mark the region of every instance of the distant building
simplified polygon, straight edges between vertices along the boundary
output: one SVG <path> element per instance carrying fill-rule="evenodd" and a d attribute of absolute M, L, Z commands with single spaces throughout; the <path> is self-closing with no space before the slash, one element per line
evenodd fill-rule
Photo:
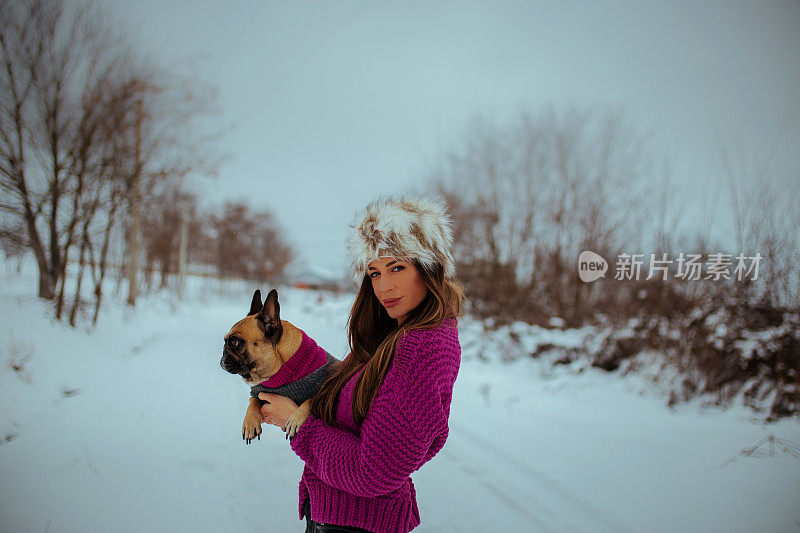
<path fill-rule="evenodd" d="M 321 290 L 325 290 L 337 292 L 342 292 L 348 287 L 347 282 L 342 276 L 315 265 L 302 264 L 295 269 L 288 269 L 291 273 L 290 278 L 291 285 L 300 289 Z"/>

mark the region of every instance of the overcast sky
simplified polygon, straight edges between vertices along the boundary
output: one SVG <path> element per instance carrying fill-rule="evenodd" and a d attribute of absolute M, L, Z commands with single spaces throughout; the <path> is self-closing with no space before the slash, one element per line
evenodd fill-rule
<path fill-rule="evenodd" d="M 254 207 L 272 210 L 303 259 L 337 271 L 346 267 L 345 238 L 354 213 L 379 194 L 420 187 L 430 161 L 459 142 L 470 119 L 479 113 L 504 121 L 522 106 L 534 112 L 551 103 L 559 109 L 623 106 L 641 132 L 652 132 L 651 148 L 673 166 L 676 179 L 692 191 L 714 181 L 721 146 L 752 162 L 762 161 L 777 148 L 776 169 L 800 184 L 800 1 L 763 2 L 732 0 L 709 2 L 416 1 L 340 0 L 282 2 L 187 0 L 101 1 L 151 53 L 168 66 L 190 58 L 200 75 L 218 86 L 221 108 L 219 127 L 229 129 L 222 147 L 233 154 L 216 179 L 201 181 L 202 196 L 210 200 L 244 199 Z"/>

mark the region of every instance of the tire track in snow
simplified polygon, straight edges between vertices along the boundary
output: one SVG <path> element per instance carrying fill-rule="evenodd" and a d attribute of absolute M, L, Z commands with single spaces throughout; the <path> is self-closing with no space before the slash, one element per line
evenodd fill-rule
<path fill-rule="evenodd" d="M 541 514 L 553 514 L 548 508 L 537 506 L 535 500 L 526 506 L 518 502 L 519 495 L 511 495 L 488 476 L 497 477 L 494 473 L 486 473 L 489 469 L 481 466 L 472 458 L 471 454 L 465 452 L 459 445 L 448 442 L 447 453 L 443 454 L 444 459 L 455 463 L 459 469 L 471 477 L 476 479 L 478 483 L 491 493 L 499 500 L 517 514 L 528 520 L 537 527 L 537 531 L 542 531 L 556 533 L 556 529 L 551 528 L 541 520 Z M 536 506 L 533 513 L 529 507 Z"/>
<path fill-rule="evenodd" d="M 563 488 L 548 475 L 521 460 L 480 434 L 461 425 L 450 421 L 451 437 L 448 441 L 448 454 L 454 455 L 450 459 L 457 463 L 461 469 L 478 481 L 515 511 L 529 519 L 534 519 L 541 529 L 549 531 L 562 531 L 567 530 L 580 532 L 589 531 L 593 533 L 602 531 L 623 532 L 633 532 L 631 528 L 609 517 L 607 511 L 599 509 L 579 496 Z M 570 510 L 569 516 L 559 513 L 554 513 L 553 508 L 558 509 L 566 508 Z M 488 453 L 492 453 L 492 462 L 481 460 Z M 458 435 L 458 439 L 452 439 L 453 433 Z"/>

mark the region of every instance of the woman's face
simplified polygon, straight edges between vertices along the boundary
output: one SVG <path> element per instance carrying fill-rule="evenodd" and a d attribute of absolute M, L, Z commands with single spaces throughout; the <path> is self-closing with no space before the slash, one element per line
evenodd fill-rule
<path fill-rule="evenodd" d="M 415 265 L 409 261 L 397 260 L 392 257 L 381 257 L 368 264 L 368 273 L 370 277 L 375 295 L 391 317 L 398 320 L 398 324 L 402 324 L 410 312 L 414 310 L 426 297 L 428 290 Z"/>

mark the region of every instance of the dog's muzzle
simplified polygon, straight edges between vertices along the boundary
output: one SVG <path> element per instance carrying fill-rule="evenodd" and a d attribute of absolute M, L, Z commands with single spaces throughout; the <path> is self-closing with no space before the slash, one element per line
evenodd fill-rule
<path fill-rule="evenodd" d="M 249 370 L 249 369 L 245 362 L 239 359 L 231 353 L 224 347 L 220 365 L 224 370 L 232 374 L 240 374 Z"/>

